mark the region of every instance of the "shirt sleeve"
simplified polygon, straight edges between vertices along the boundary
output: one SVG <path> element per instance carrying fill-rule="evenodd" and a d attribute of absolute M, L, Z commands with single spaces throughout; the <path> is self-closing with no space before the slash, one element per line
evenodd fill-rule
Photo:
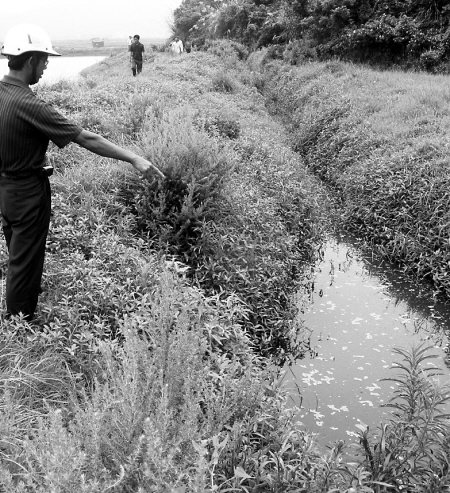
<path fill-rule="evenodd" d="M 76 124 L 71 122 L 49 104 L 44 103 L 36 116 L 36 125 L 40 131 L 60 148 L 62 148 L 74 141 L 83 130 L 83 128 Z"/>

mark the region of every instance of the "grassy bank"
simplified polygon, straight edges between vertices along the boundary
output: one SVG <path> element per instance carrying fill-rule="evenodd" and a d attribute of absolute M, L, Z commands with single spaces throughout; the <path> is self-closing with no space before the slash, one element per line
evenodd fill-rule
<path fill-rule="evenodd" d="M 252 333 L 262 354 L 282 357 L 298 350 L 292 345 L 298 328 L 292 325 L 293 314 L 291 298 L 300 280 L 301 265 L 310 260 L 322 235 L 326 216 L 326 201 L 319 183 L 307 173 L 300 160 L 285 144 L 283 130 L 266 111 L 263 99 L 254 86 L 252 73 L 232 53 L 222 53 L 222 58 L 209 54 L 173 58 L 161 55 L 154 64 L 144 66 L 145 75 L 131 86 L 127 74 L 120 90 L 117 83 L 129 69 L 125 59 L 97 67 L 97 73 L 105 71 L 112 82 L 117 99 L 127 102 L 119 108 L 112 101 L 110 114 L 99 116 L 93 103 L 86 101 L 87 110 L 79 113 L 82 125 L 98 130 L 107 135 L 126 135 L 148 157 L 162 167 L 169 178 L 161 190 L 136 184 L 122 186 L 118 194 L 137 215 L 137 231 L 151 238 L 152 244 L 183 261 L 189 266 L 188 277 L 210 295 L 233 292 L 243 302 L 245 326 Z M 96 88 L 95 94 L 110 93 L 114 90 L 105 85 Z"/>
<path fill-rule="evenodd" d="M 284 118 L 291 130 L 292 144 L 310 168 L 336 190 L 342 202 L 342 220 L 346 227 L 364 238 L 391 260 L 397 262 L 407 271 L 418 279 L 430 279 L 438 290 L 448 296 L 450 292 L 448 271 L 450 259 L 449 228 L 449 161 L 448 157 L 450 118 L 448 107 L 449 93 L 447 77 L 397 72 L 380 72 L 337 62 L 324 64 L 312 64 L 293 69 L 272 65 L 268 70 L 272 77 L 267 87 L 267 93 L 272 109 Z"/>
<path fill-rule="evenodd" d="M 299 307 L 293 302 L 303 263 L 310 259 L 321 236 L 323 208 L 320 185 L 306 173 L 297 156 L 283 142 L 283 130 L 270 117 L 249 73 L 236 57 L 219 58 L 211 54 L 174 58 L 161 55 L 137 78 L 132 78 L 126 54 L 108 59 L 88 73 L 78 86 L 63 82 L 39 89 L 40 96 L 82 125 L 155 161 L 168 177 L 163 184 L 142 182 L 128 166 L 92 155 L 73 145 L 61 151 L 51 147 L 48 157 L 57 169 L 52 179 L 53 213 L 37 327 L 20 320 L 2 320 L 1 357 L 3 391 L 0 409 L 2 427 L 0 480 L 7 491 L 63 492 L 138 491 L 218 491 L 233 487 L 245 491 L 245 484 L 298 484 L 298 478 L 274 478 L 275 457 L 286 454 L 285 446 L 321 466 L 310 435 L 293 422 L 294 412 L 286 409 L 284 392 L 278 388 L 278 373 L 271 361 L 280 362 L 305 350 L 307 343 L 295 315 Z"/>

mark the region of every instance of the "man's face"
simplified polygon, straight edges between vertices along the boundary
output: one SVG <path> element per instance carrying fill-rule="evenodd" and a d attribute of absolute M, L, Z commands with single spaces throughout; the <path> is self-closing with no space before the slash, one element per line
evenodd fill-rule
<path fill-rule="evenodd" d="M 135 37 L 134 38 L 133 40 L 135 44 L 138 44 L 139 42 L 139 38 Z"/>
<path fill-rule="evenodd" d="M 36 70 L 35 71 L 35 80 L 30 80 L 30 85 L 36 84 L 39 81 L 47 67 L 48 63 L 48 56 L 44 55 L 40 58 L 39 58 L 35 66 Z"/>

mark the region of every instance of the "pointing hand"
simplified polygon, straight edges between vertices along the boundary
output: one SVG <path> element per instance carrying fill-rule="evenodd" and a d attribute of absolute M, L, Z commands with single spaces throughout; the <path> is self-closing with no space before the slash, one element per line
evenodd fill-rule
<path fill-rule="evenodd" d="M 155 173 L 159 178 L 164 179 L 165 175 L 153 164 L 145 159 L 138 156 L 137 155 L 132 164 L 136 169 L 142 173 L 143 177 L 147 178 L 149 174 Z"/>

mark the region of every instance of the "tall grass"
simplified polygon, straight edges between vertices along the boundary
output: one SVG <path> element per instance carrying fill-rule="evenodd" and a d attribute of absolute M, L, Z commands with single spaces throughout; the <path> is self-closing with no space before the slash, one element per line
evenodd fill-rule
<path fill-rule="evenodd" d="M 449 259 L 448 238 L 448 186 L 449 168 L 446 160 L 450 122 L 448 107 L 449 92 L 446 77 L 395 72 L 380 72 L 335 62 L 326 64 L 312 64 L 302 67 L 286 70 L 275 64 L 269 65 L 271 80 L 267 87 L 267 96 L 272 108 L 286 119 L 292 131 L 292 145 L 302 155 L 309 167 L 337 191 L 343 205 L 342 218 L 346 227 L 358 233 L 390 259 L 399 263 L 408 271 L 419 279 L 426 278 L 433 281 L 437 289 L 448 295 L 450 291 L 447 273 Z"/>

